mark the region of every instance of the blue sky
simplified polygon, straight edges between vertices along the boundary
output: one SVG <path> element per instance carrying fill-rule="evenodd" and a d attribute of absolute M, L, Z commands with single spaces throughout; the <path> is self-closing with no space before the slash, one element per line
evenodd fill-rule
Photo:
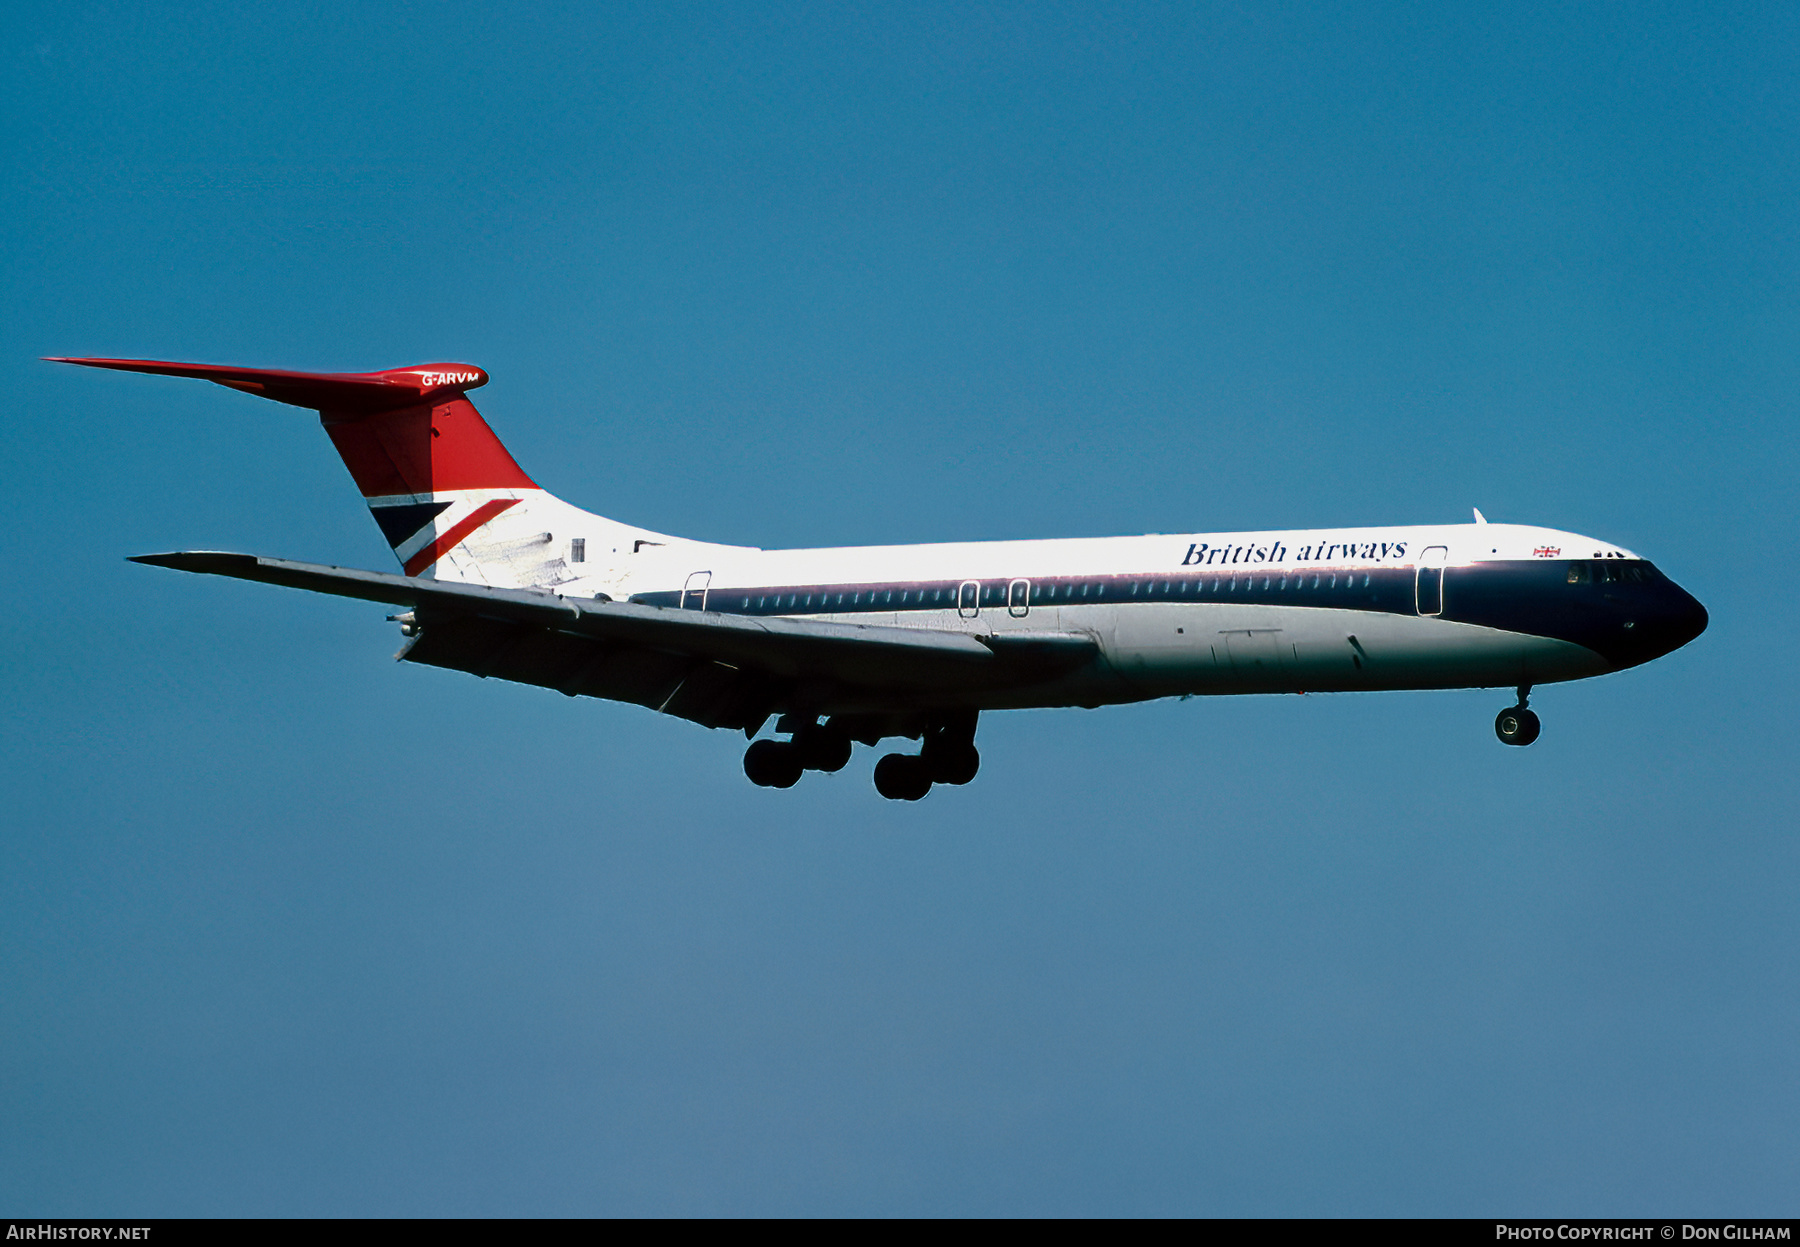
<path fill-rule="evenodd" d="M 1791 6 L 445 6 L 21 5 L 12 10 L 0 89 L 0 337 L 14 534 L 0 626 L 0 1214 L 1790 1214 L 1800 1162 L 1793 632 L 1797 373 L 1795 12 Z M 465 360 L 494 375 L 477 402 L 528 472 L 573 503 L 653 528 L 763 547 L 1338 524 L 1515 520 L 1588 532 L 1644 552 L 1709 605 L 1710 631 L 1651 667 L 1536 694 L 1545 733 L 1529 751 L 1493 741 L 1503 691 L 1218 700 L 987 716 L 979 781 L 910 806 L 878 800 L 858 760 L 779 793 L 743 781 L 740 738 L 622 707 L 397 665 L 382 608 L 127 565 L 129 553 L 214 547 L 387 569 L 392 558 L 312 418 L 209 386 L 52 367 L 44 354 L 158 357 L 344 371 Z"/>

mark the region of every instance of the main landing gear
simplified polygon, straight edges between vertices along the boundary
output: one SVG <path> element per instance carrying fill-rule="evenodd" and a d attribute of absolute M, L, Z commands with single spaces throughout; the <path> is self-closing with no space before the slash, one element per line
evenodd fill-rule
<path fill-rule="evenodd" d="M 829 724 L 813 724 L 799 727 L 787 742 L 770 739 L 757 741 L 750 745 L 744 757 L 744 769 L 747 777 L 758 786 L 784 788 L 792 787 L 806 770 L 836 772 L 848 764 L 852 753 L 852 740 L 842 729 Z"/>
<path fill-rule="evenodd" d="M 978 772 L 981 759 L 973 741 L 978 712 L 970 711 L 942 715 L 907 734 L 923 737 L 919 754 L 891 754 L 880 759 L 873 772 L 877 792 L 888 799 L 914 801 L 924 798 L 934 784 L 968 784 Z M 834 772 L 842 769 L 851 758 L 853 743 L 851 732 L 834 720 L 821 725 L 814 720 L 799 721 L 785 718 L 776 731 L 792 731 L 791 740 L 764 739 L 752 743 L 744 755 L 744 773 L 757 786 L 787 788 L 797 783 L 806 770 Z M 867 736 L 858 731 L 857 738 L 874 745 L 882 733 L 878 729 Z"/>
<path fill-rule="evenodd" d="M 881 758 L 874 771 L 874 784 L 879 794 L 888 799 L 915 801 L 925 797 L 934 783 L 961 785 L 972 781 L 979 769 L 980 757 L 973 740 L 978 715 L 973 711 L 934 721 L 924 734 L 919 755 L 891 754 Z"/>
<path fill-rule="evenodd" d="M 1496 735 L 1502 743 L 1517 746 L 1528 746 L 1538 738 L 1541 728 L 1538 716 L 1527 707 L 1531 685 L 1521 685 L 1518 690 L 1518 704 L 1500 712 L 1495 721 Z"/>

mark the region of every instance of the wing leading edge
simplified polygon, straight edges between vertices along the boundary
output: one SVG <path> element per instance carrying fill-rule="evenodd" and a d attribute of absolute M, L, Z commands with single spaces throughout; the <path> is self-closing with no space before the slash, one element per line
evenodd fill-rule
<path fill-rule="evenodd" d="M 1056 677 L 1089 662 L 1099 649 L 1092 636 L 1068 633 L 1005 633 L 983 637 L 954 631 L 736 615 L 607 601 L 563 598 L 547 592 L 501 589 L 233 553 L 181 552 L 134 557 L 134 562 L 198 573 L 213 574 L 411 608 L 417 634 L 399 656 L 405 660 L 601 698 L 633 702 L 713 727 L 740 728 L 752 735 L 771 714 L 789 710 L 904 709 L 956 700 L 958 695 Z"/>

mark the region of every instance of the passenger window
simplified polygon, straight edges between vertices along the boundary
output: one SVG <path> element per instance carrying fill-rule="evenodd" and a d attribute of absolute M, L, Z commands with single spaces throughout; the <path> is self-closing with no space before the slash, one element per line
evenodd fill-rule
<path fill-rule="evenodd" d="M 572 538 L 571 543 L 571 562 L 585 562 L 585 538 Z"/>

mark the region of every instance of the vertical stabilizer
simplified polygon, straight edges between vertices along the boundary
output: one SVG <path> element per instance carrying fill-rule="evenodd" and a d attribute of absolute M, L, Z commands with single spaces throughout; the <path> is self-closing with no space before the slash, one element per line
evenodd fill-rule
<path fill-rule="evenodd" d="M 406 575 L 512 588 L 548 587 L 578 578 L 584 570 L 570 563 L 610 533 L 654 535 L 582 512 L 546 493 L 526 475 L 467 397 L 467 391 L 486 384 L 489 376 L 478 367 L 456 364 L 430 364 L 365 374 L 308 373 L 162 361 L 60 358 L 53 361 L 126 371 L 201 379 L 286 404 L 315 410 Z"/>

